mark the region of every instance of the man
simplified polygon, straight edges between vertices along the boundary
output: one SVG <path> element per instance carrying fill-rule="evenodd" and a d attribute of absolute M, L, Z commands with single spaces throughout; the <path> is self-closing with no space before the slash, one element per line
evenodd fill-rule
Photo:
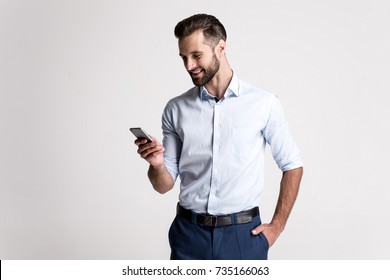
<path fill-rule="evenodd" d="M 267 259 L 268 251 L 283 230 L 296 199 L 303 170 L 299 152 L 289 132 L 280 103 L 276 97 L 239 79 L 228 64 L 225 51 L 227 34 L 224 27 L 213 15 L 197 14 L 179 22 L 175 28 L 175 35 L 178 39 L 179 53 L 195 86 L 185 93 L 170 100 L 166 106 L 162 116 L 163 146 L 154 138 L 152 143 L 146 143 L 146 140 L 135 140 L 139 155 L 150 163 L 148 175 L 154 189 L 160 193 L 165 193 L 173 188 L 176 178 L 180 177 L 180 192 L 177 213 L 169 232 L 169 239 L 171 247 L 171 259 Z M 272 154 L 279 168 L 283 171 L 278 202 L 271 223 L 261 223 L 258 207 L 260 194 L 263 188 L 264 168 L 264 151 L 267 142 L 271 148 Z"/>

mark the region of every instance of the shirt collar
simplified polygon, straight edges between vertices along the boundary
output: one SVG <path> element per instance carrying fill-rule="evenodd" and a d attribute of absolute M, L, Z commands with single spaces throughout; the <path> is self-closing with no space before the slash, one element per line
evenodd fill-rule
<path fill-rule="evenodd" d="M 225 94 L 225 98 L 228 98 L 234 96 L 238 97 L 239 95 L 239 80 L 236 74 L 234 72 L 233 75 L 227 90 L 226 90 Z M 213 99 L 214 97 L 208 93 L 207 89 L 203 86 L 202 86 L 198 89 L 200 89 L 200 98 L 203 100 L 209 99 Z"/>

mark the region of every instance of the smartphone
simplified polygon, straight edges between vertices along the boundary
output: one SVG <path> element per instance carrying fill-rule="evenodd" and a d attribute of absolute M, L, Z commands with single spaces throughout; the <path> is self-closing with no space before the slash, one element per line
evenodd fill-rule
<path fill-rule="evenodd" d="M 130 131 L 137 137 L 135 138 L 142 139 L 147 139 L 148 144 L 149 143 L 153 141 L 149 135 L 141 128 L 140 127 L 136 127 L 134 128 L 130 128 Z"/>

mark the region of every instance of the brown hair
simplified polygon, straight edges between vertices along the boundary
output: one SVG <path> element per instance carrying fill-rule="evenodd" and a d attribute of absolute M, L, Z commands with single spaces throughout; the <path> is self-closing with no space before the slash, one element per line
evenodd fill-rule
<path fill-rule="evenodd" d="M 225 42 L 227 38 L 227 34 L 225 29 L 221 22 L 214 16 L 205 14 L 196 14 L 179 22 L 176 26 L 174 30 L 175 37 L 179 39 L 186 37 L 190 35 L 194 32 L 198 30 L 203 30 L 204 37 L 209 41 L 209 43 L 215 46 L 222 38 Z"/>

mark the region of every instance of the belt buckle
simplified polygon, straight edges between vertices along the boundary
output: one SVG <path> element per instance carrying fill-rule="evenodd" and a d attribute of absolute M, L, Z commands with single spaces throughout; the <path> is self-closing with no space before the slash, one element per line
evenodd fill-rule
<path fill-rule="evenodd" d="M 200 215 L 199 218 L 198 222 L 203 225 L 207 226 L 216 227 L 218 223 L 218 217 L 213 215 Z"/>

